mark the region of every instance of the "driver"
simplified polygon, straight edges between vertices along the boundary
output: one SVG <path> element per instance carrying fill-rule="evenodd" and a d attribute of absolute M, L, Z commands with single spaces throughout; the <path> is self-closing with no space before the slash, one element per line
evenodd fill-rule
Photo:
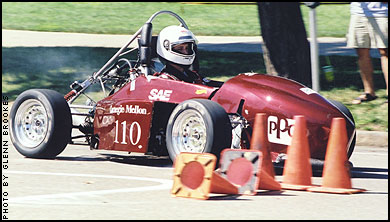
<path fill-rule="evenodd" d="M 195 50 L 197 42 L 197 40 L 194 35 L 191 31 L 183 27 L 179 26 L 169 26 L 160 31 L 157 40 L 157 54 L 159 55 L 159 59 L 166 65 L 161 72 L 156 74 L 160 76 L 160 77 L 183 81 L 191 83 L 195 83 L 209 85 L 213 85 L 218 82 L 210 80 L 204 78 L 199 74 L 195 71 L 191 69 L 194 62 L 196 54 Z M 215 85 L 219 87 L 219 84 Z"/>

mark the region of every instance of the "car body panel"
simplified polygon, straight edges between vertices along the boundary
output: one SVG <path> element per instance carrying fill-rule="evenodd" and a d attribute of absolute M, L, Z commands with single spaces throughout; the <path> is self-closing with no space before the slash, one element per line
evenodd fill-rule
<path fill-rule="evenodd" d="M 304 115 L 307 122 L 308 136 L 311 158 L 324 159 L 332 118 L 339 117 L 345 118 L 344 114 L 318 93 L 297 82 L 285 78 L 255 73 L 247 73 L 237 75 L 227 81 L 218 89 L 200 84 L 196 84 L 150 76 L 140 76 L 126 85 L 117 92 L 97 103 L 94 125 L 95 133 L 99 135 L 100 140 L 99 149 L 104 149 L 146 153 L 148 149 L 148 143 L 155 101 L 177 104 L 189 99 L 197 98 L 210 99 L 220 104 L 227 113 L 236 113 L 239 107 L 240 101 L 244 100 L 241 114 L 248 122 L 250 126 L 247 134 L 250 139 L 256 113 L 266 113 L 268 126 L 267 133 L 271 151 L 274 158 L 280 153 L 286 153 L 287 147 L 291 142 L 293 129 L 294 115 Z M 354 135 L 354 126 L 351 121 L 347 121 L 347 130 L 349 139 Z M 127 126 L 124 131 L 122 123 Z M 127 138 L 123 140 L 123 132 Z"/>
<path fill-rule="evenodd" d="M 254 120 L 256 113 L 267 113 L 268 130 L 267 131 L 268 139 L 271 145 L 271 152 L 282 153 L 286 153 L 287 146 L 291 143 L 293 129 L 294 115 L 304 115 L 307 122 L 309 144 L 312 158 L 324 159 L 329 132 L 332 118 L 339 117 L 345 118 L 344 114 L 341 112 L 327 100 L 316 92 L 299 83 L 285 78 L 255 73 L 249 73 L 245 74 L 241 74 L 225 82 L 221 89 L 216 92 L 212 100 L 223 106 L 227 112 L 233 113 L 237 111 L 241 99 L 245 100 L 242 110 L 242 116 L 248 120 L 249 124 L 253 127 Z M 347 121 L 347 129 L 349 138 L 351 138 L 354 132 L 354 126 L 351 121 Z"/>
<path fill-rule="evenodd" d="M 198 84 L 192 84 L 184 82 L 155 77 L 150 77 L 140 76 L 129 83 L 114 94 L 98 102 L 96 108 L 96 112 L 94 122 L 94 134 L 98 135 L 100 140 L 98 149 L 102 149 L 124 151 L 145 153 L 148 152 L 148 141 L 150 134 L 151 122 L 153 114 L 154 103 L 158 101 L 177 104 L 188 99 L 200 98 L 207 99 L 215 90 L 214 88 Z"/>

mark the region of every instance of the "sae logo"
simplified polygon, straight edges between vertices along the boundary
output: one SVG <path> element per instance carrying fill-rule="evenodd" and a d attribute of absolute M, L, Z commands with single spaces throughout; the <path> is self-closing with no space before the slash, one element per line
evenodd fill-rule
<path fill-rule="evenodd" d="M 293 130 L 293 126 L 295 122 L 293 119 L 283 118 L 279 118 L 276 116 L 269 116 L 267 121 L 268 123 L 268 131 L 267 133 L 269 142 L 280 144 L 289 145 L 291 144 Z"/>

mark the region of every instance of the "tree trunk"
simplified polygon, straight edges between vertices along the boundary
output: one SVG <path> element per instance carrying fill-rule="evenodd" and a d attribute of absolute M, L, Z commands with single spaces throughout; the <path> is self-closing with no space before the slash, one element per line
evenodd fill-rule
<path fill-rule="evenodd" d="M 310 48 L 300 8 L 299 2 L 257 2 L 260 22 L 261 34 L 264 42 L 263 51 L 265 46 L 264 61 L 269 60 L 273 65 L 277 75 L 291 79 L 301 83 L 307 86 L 311 87 L 311 69 Z M 272 70 L 272 67 L 266 67 L 268 73 L 268 70 Z"/>
<path fill-rule="evenodd" d="M 264 61 L 266 69 L 266 73 L 270 75 L 278 76 L 278 74 L 270 59 L 269 51 L 268 50 L 265 44 L 262 44 L 262 48 Z"/>

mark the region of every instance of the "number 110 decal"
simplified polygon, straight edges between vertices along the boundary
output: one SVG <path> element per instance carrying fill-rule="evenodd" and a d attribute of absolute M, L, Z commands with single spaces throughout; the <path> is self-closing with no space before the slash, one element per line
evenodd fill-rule
<path fill-rule="evenodd" d="M 126 121 L 122 121 L 120 124 L 118 120 L 116 120 L 115 123 L 116 124 L 115 137 L 114 143 L 116 143 L 127 144 L 126 139 L 127 127 L 127 123 Z M 133 145 L 137 145 L 139 142 L 141 138 L 141 128 L 139 123 L 137 122 L 132 122 L 130 125 L 129 130 L 129 134 L 130 143 Z M 122 125 L 122 133 L 121 135 L 122 139 L 119 143 L 118 137 L 119 125 Z M 139 146 L 139 148 L 142 148 L 142 146 Z"/>

